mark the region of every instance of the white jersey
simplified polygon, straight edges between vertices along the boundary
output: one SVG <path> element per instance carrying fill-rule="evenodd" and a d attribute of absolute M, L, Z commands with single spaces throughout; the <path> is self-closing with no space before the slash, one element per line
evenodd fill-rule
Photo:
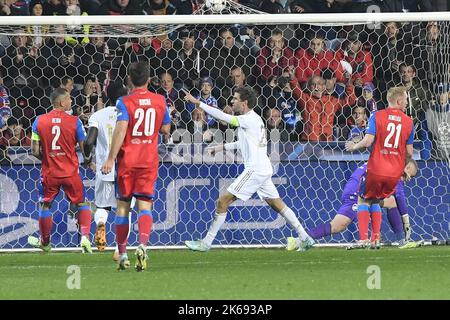
<path fill-rule="evenodd" d="M 98 129 L 98 133 L 96 147 L 95 151 L 96 157 L 96 171 L 97 178 L 106 181 L 115 181 L 115 168 L 114 166 L 109 174 L 105 175 L 101 174 L 101 168 L 103 164 L 106 160 L 108 156 L 111 146 L 112 138 L 114 130 L 116 124 L 117 116 L 116 107 L 106 107 L 94 113 L 89 119 L 88 123 L 88 127 L 94 127 Z"/>
<path fill-rule="evenodd" d="M 252 110 L 244 115 L 237 116 L 239 124 L 238 131 L 238 140 L 237 142 L 243 159 L 245 168 L 261 174 L 273 175 L 273 171 L 271 163 L 267 153 L 267 143 L 266 128 L 261 117 Z"/>

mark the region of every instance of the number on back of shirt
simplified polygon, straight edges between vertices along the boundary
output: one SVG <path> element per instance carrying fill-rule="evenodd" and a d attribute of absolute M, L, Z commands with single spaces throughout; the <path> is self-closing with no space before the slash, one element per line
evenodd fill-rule
<path fill-rule="evenodd" d="M 384 142 L 384 147 L 391 148 L 398 148 L 399 142 L 402 126 L 402 124 L 398 124 L 396 125 L 393 123 L 388 123 L 387 127 L 388 135 L 386 138 Z M 392 139 L 395 135 L 394 145 L 392 145 Z"/>
<path fill-rule="evenodd" d="M 57 143 L 59 139 L 61 132 L 61 130 L 59 126 L 56 125 L 52 127 L 52 133 L 54 136 L 53 140 L 52 141 L 51 149 L 54 150 L 60 150 L 61 148 Z"/>
<path fill-rule="evenodd" d="M 151 108 L 145 110 L 141 108 L 135 110 L 134 118 L 137 119 L 133 129 L 132 136 L 143 136 L 141 135 L 150 136 L 154 135 L 155 129 L 156 113 L 155 109 Z M 141 127 L 143 123 L 143 132 Z"/>

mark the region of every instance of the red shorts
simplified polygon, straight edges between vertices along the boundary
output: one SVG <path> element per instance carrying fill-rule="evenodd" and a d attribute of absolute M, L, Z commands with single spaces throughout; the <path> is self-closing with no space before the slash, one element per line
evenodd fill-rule
<path fill-rule="evenodd" d="M 396 188 L 399 178 L 388 177 L 375 175 L 370 173 L 366 172 L 361 178 L 359 189 L 359 194 L 362 198 L 370 200 L 381 200 L 386 198 L 390 196 L 395 192 Z"/>
<path fill-rule="evenodd" d="M 145 200 L 153 200 L 154 194 L 154 188 L 158 173 L 157 170 L 150 170 L 143 168 L 126 168 L 122 169 L 119 167 L 117 171 L 116 186 L 116 198 L 123 201 L 130 201 L 133 196 L 138 199 Z"/>
<path fill-rule="evenodd" d="M 85 199 L 85 189 L 81 178 L 79 174 L 76 174 L 70 177 L 61 177 L 41 176 L 40 186 L 39 187 L 40 197 L 39 202 L 52 202 L 59 192 L 61 187 L 62 187 L 67 198 L 71 203 L 76 204 L 83 203 Z"/>

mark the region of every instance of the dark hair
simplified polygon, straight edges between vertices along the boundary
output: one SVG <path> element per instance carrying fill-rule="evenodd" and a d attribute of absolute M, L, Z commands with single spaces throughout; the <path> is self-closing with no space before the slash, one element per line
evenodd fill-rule
<path fill-rule="evenodd" d="M 50 96 L 50 100 L 52 104 L 53 104 L 63 96 L 68 95 L 69 95 L 68 91 L 63 88 L 56 88 L 51 94 Z"/>
<path fill-rule="evenodd" d="M 334 70 L 333 70 L 330 68 L 326 68 L 321 71 L 321 75 L 324 80 L 328 80 L 336 77 L 335 74 Z"/>
<path fill-rule="evenodd" d="M 107 97 L 109 101 L 109 105 L 115 105 L 116 102 L 118 98 L 122 96 L 127 95 L 128 92 L 126 88 L 121 81 L 117 81 L 109 84 L 106 91 L 107 91 Z"/>
<path fill-rule="evenodd" d="M 257 97 L 255 91 L 249 86 L 240 86 L 233 91 L 236 93 L 238 93 L 241 101 L 247 101 L 248 107 L 252 109 L 256 106 L 257 102 Z"/>
<path fill-rule="evenodd" d="M 63 86 L 67 85 L 69 81 L 73 81 L 73 79 L 69 76 L 65 76 L 61 78 L 61 83 Z"/>
<path fill-rule="evenodd" d="M 17 119 L 13 117 L 9 117 L 11 118 L 8 118 L 7 122 L 7 126 L 18 125 L 19 125 L 19 123 Z"/>
<path fill-rule="evenodd" d="M 150 71 L 149 64 L 146 62 L 134 62 L 129 65 L 128 70 L 128 74 L 130 78 L 133 85 L 137 87 L 140 87 L 145 85 L 150 77 Z"/>
<path fill-rule="evenodd" d="M 400 70 L 403 67 L 411 67 L 416 74 L 417 71 L 415 65 L 412 63 L 407 63 L 410 61 L 405 61 L 407 62 L 403 62 L 399 65 L 398 69 Z"/>

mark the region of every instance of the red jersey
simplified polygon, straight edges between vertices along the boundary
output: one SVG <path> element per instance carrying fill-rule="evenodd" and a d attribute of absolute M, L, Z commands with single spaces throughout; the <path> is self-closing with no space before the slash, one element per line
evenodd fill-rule
<path fill-rule="evenodd" d="M 78 141 L 84 141 L 85 137 L 85 133 L 81 121 L 75 116 L 70 115 L 61 110 L 53 110 L 47 114 L 38 116 L 35 120 L 32 127 L 32 140 L 36 140 L 41 142 L 43 158 L 41 170 L 43 176 L 60 177 L 69 177 L 78 173 L 79 166 L 78 157 L 75 150 Z"/>
<path fill-rule="evenodd" d="M 413 144 L 414 138 L 414 128 L 412 119 L 400 110 L 392 108 L 389 108 L 372 113 L 366 133 L 371 134 L 375 136 L 375 140 L 368 163 L 367 171 L 372 174 L 399 179 L 403 173 L 406 162 L 406 145 Z"/>
<path fill-rule="evenodd" d="M 117 157 L 117 164 L 122 168 L 139 168 L 158 169 L 159 162 L 158 149 L 158 144 L 159 132 L 162 125 L 170 123 L 170 116 L 164 96 L 150 92 L 146 89 L 135 89 L 129 95 L 119 98 L 116 106 L 118 110 L 117 121 L 128 121 L 128 126 L 125 138 Z"/>

